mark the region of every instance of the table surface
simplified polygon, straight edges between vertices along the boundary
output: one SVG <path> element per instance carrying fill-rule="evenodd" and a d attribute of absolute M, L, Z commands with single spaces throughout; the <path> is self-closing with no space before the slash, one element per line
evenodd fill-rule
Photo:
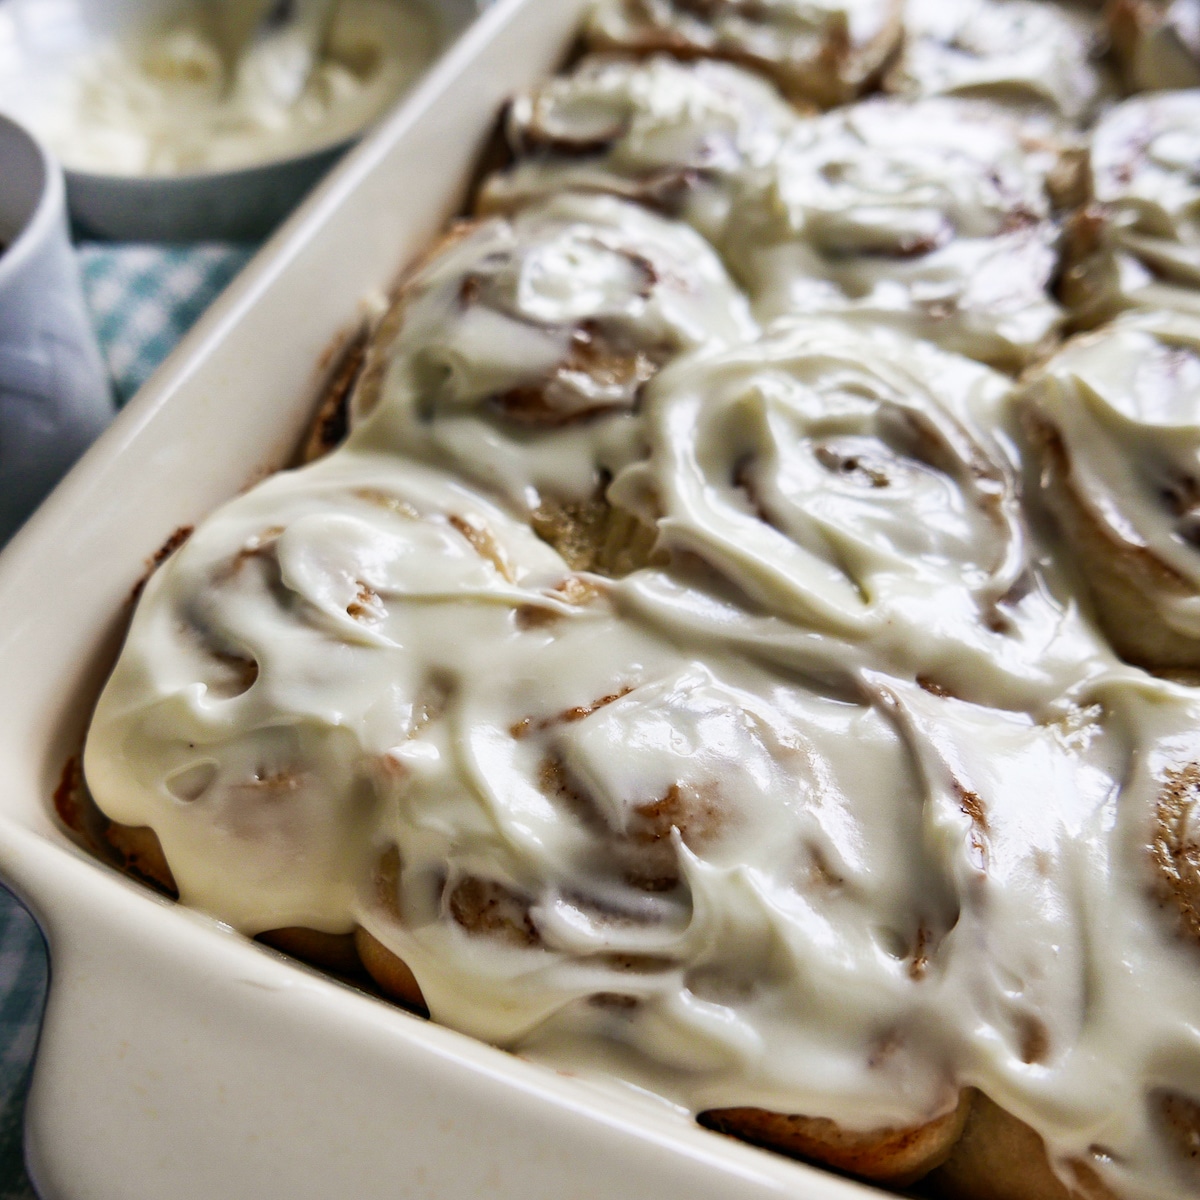
<path fill-rule="evenodd" d="M 173 247 L 84 243 L 77 247 L 86 297 L 118 406 L 122 406 L 140 387 L 251 256 L 255 247 L 219 244 Z M 45 943 L 34 921 L 8 892 L 0 886 L 0 1200 L 36 1200 L 24 1169 L 22 1144 L 24 1104 L 47 987 L 48 969 Z"/>

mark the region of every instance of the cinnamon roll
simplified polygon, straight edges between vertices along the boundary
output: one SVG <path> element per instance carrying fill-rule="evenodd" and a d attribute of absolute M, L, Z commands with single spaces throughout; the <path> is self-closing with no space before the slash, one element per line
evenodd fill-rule
<path fill-rule="evenodd" d="M 902 0 L 604 0 L 596 6 L 588 28 L 588 38 L 595 47 L 644 53 L 668 51 L 685 58 L 715 56 L 754 68 L 774 79 L 787 95 L 827 107 L 849 101 L 873 84 L 900 42 Z"/>
<path fill-rule="evenodd" d="M 1156 670 L 1200 668 L 1200 327 L 1200 320 L 1180 314 L 1131 312 L 1104 329 L 1073 339 L 1026 384 L 1021 401 L 1043 498 L 1059 524 L 1062 552 L 1072 558 L 1085 580 L 1106 634 L 1125 659 Z"/>
<path fill-rule="evenodd" d="M 750 72 L 719 62 L 681 63 L 664 55 L 645 60 L 598 55 L 585 57 L 574 70 L 511 102 L 506 129 L 516 165 L 486 180 L 477 201 L 481 213 L 505 211 L 561 190 L 600 191 L 637 200 L 668 214 L 684 218 L 712 241 L 720 237 L 728 220 L 731 193 L 739 174 L 772 161 L 797 114 L 768 83 Z"/>
<path fill-rule="evenodd" d="M 784 314 L 834 312 L 896 327 L 949 349 L 1006 369 L 1018 369 L 1054 343 L 1063 315 L 1048 290 L 1057 269 L 1056 238 L 1047 181 L 1058 160 L 1058 148 L 1040 139 L 1011 114 L 982 102 L 937 97 L 920 101 L 872 100 L 796 123 L 774 166 L 744 178 L 722 248 L 734 274 L 746 284 L 762 321 Z"/>
<path fill-rule="evenodd" d="M 377 786 L 424 768 L 412 738 L 444 708 L 453 681 L 411 654 L 426 636 L 422 624 L 449 610 L 461 637 L 492 641 L 521 614 L 574 613 L 562 561 L 530 532 L 452 481 L 417 465 L 345 451 L 304 471 L 274 476 L 200 528 L 147 583 L 126 648 L 94 717 L 85 765 L 88 784 L 107 815 L 125 826 L 154 828 L 183 902 L 223 916 L 252 933 L 298 925 L 336 934 L 351 928 L 352 902 L 372 861 Z M 128 743 L 138 743 L 136 761 L 95 748 Z"/>
<path fill-rule="evenodd" d="M 603 493 L 612 476 L 642 452 L 639 411 L 643 389 L 662 367 L 686 351 L 711 351 L 752 339 L 757 331 L 744 296 L 732 285 L 714 251 L 692 229 L 610 196 L 563 194 L 521 211 L 510 220 L 496 218 L 465 227 L 411 278 L 375 336 L 350 407 L 351 446 L 399 452 L 451 469 L 484 487 L 536 526 L 576 567 L 621 574 L 649 553 L 652 538 L 627 516 L 612 512 Z"/>
<path fill-rule="evenodd" d="M 905 16 L 905 39 L 902 53 L 883 79 L 886 91 L 912 97 L 952 95 L 986 98 L 997 103 L 1038 111 L 1071 123 L 1086 121 L 1108 89 L 1098 60 L 1099 22 L 1094 15 L 1068 6 L 1034 0 L 962 0 L 952 4 L 942 0 L 909 0 Z"/>
<path fill-rule="evenodd" d="M 1081 326 L 1090 327 L 1129 307 L 1174 308 L 1200 315 L 1200 175 L 1200 90 L 1157 93 L 1134 97 L 1111 110 L 1096 126 L 1091 145 L 1094 204 L 1074 217 L 1068 227 L 1061 296 Z"/>
<path fill-rule="evenodd" d="M 613 501 L 656 523 L 660 545 L 678 558 L 697 557 L 717 569 L 755 609 L 780 617 L 803 632 L 796 636 L 759 620 L 711 618 L 714 629 L 728 623 L 749 645 L 755 640 L 803 658 L 811 671 L 830 654 L 846 667 L 872 661 L 958 695 L 990 697 L 993 703 L 1030 703 L 1033 691 L 1052 698 L 1104 656 L 1093 637 L 1071 615 L 1071 604 L 1054 599 L 1037 569 L 1019 505 L 1014 470 L 992 434 L 1009 385 L 1004 378 L 973 362 L 881 329 L 861 330 L 829 318 L 782 323 L 753 345 L 680 365 L 664 373 L 649 392 L 646 413 L 650 455 L 621 474 L 609 491 Z M 688 611 L 699 630 L 704 614 L 652 578 L 629 581 L 643 606 L 665 607 L 677 624 Z"/>

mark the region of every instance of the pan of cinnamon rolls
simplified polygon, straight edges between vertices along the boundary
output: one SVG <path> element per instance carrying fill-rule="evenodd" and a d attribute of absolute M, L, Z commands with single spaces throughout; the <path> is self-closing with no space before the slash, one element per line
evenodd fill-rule
<path fill-rule="evenodd" d="M 407 274 L 314 424 L 302 461 L 218 509 L 149 577 L 87 737 L 82 780 L 60 814 L 97 852 L 186 904 L 446 1025 L 560 1070 L 618 1080 L 688 1112 L 707 1128 L 870 1182 L 963 1200 L 1166 1200 L 1200 1189 L 1200 89 L 1200 49 L 1185 0 L 1117 0 L 1106 9 L 1032 0 L 600 0 L 564 73 L 512 101 L 503 123 L 507 160 L 480 183 L 469 209 Z"/>

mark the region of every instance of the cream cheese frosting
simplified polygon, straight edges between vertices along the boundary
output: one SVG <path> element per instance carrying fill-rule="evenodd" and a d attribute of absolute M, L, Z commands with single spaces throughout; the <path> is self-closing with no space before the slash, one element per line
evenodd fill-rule
<path fill-rule="evenodd" d="M 70 62 L 49 81 L 25 82 L 3 101 L 27 119 L 68 167 L 79 171 L 124 175 L 170 175 L 197 171 L 236 169 L 338 143 L 359 133 L 397 99 L 437 55 L 443 35 L 431 13 L 414 0 L 340 0 L 324 46 L 301 95 L 292 103 L 229 63 L 202 10 L 184 10 L 171 26 L 139 38 L 111 42 Z"/>
<path fill-rule="evenodd" d="M 523 210 L 511 220 L 492 218 L 473 227 L 409 281 L 393 317 L 376 338 L 368 388 L 360 388 L 351 411 L 355 446 L 395 449 L 449 467 L 495 492 L 518 512 L 534 512 L 546 494 L 569 502 L 589 499 L 619 470 L 642 453 L 637 411 L 644 386 L 662 366 L 686 351 L 715 350 L 751 339 L 757 332 L 744 295 L 732 284 L 712 248 L 688 227 L 607 195 L 564 194 Z"/>
<path fill-rule="evenodd" d="M 1016 119 L 994 106 L 962 99 L 937 97 L 920 101 L 872 100 L 797 123 L 774 164 L 760 171 L 743 173 L 723 251 L 733 271 L 748 287 L 761 321 L 789 313 L 840 312 L 890 325 L 985 362 L 1009 368 L 1020 367 L 1052 343 L 1063 317 L 1048 290 L 1057 262 L 1046 179 L 1055 161 L 1055 147 L 1041 143 Z"/>
<path fill-rule="evenodd" d="M 1187 639 L 1200 639 L 1200 414 L 1200 320 L 1180 313 L 1140 312 L 1126 314 L 1107 327 L 1067 343 L 1026 386 L 1024 401 L 1037 420 L 1052 428 L 1074 500 L 1112 540 L 1114 557 L 1126 555 L 1159 563 L 1157 585 L 1145 599 L 1154 606 L 1154 618 Z M 1094 561 L 1088 571 L 1112 572 L 1113 562 Z"/>
<path fill-rule="evenodd" d="M 682 63 L 663 55 L 645 61 L 595 54 L 586 58 L 568 75 L 558 77 L 513 101 L 508 118 L 508 137 L 518 160 L 513 168 L 486 181 L 479 203 L 484 212 L 508 208 L 566 189 L 607 192 L 636 199 L 685 218 L 711 240 L 719 235 L 727 221 L 730 189 L 741 171 L 771 162 L 797 114 L 769 84 L 751 72 L 720 62 Z"/>
<path fill-rule="evenodd" d="M 614 503 L 639 510 L 674 554 L 696 555 L 724 573 L 753 604 L 805 629 L 858 645 L 867 661 L 1000 706 L 1035 706 L 1059 695 L 1070 682 L 1105 663 L 1105 653 L 1068 604 L 1055 601 L 1041 576 L 1020 509 L 1014 471 L 996 435 L 1010 388 L 1006 378 L 931 345 L 878 329 L 864 331 L 826 318 L 779 324 L 758 342 L 707 358 L 685 360 L 664 372 L 648 391 L 646 416 L 650 455 L 619 476 L 608 494 Z M 821 649 L 848 664 L 857 652 L 825 642 Z M 787 636 L 758 624 L 758 637 L 789 642 Z"/>
<path fill-rule="evenodd" d="M 905 42 L 902 54 L 885 78 L 886 90 L 909 96 L 952 95 L 980 97 L 1022 108 L 1043 109 L 1068 122 L 1085 120 L 1106 90 L 1104 80 L 1093 59 L 1100 34 L 1095 15 L 1063 5 L 1027 0 L 908 0 L 905 13 Z"/>

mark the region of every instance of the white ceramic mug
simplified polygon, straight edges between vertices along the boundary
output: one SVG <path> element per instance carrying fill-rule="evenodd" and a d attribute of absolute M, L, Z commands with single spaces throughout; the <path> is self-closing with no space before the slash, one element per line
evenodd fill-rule
<path fill-rule="evenodd" d="M 86 311 L 78 268 L 69 240 L 63 174 L 32 135 L 0 115 L 0 242 L 5 248 L 0 254 L 0 547 L 6 541 L 108 423 L 115 414 L 104 367 Z"/>

